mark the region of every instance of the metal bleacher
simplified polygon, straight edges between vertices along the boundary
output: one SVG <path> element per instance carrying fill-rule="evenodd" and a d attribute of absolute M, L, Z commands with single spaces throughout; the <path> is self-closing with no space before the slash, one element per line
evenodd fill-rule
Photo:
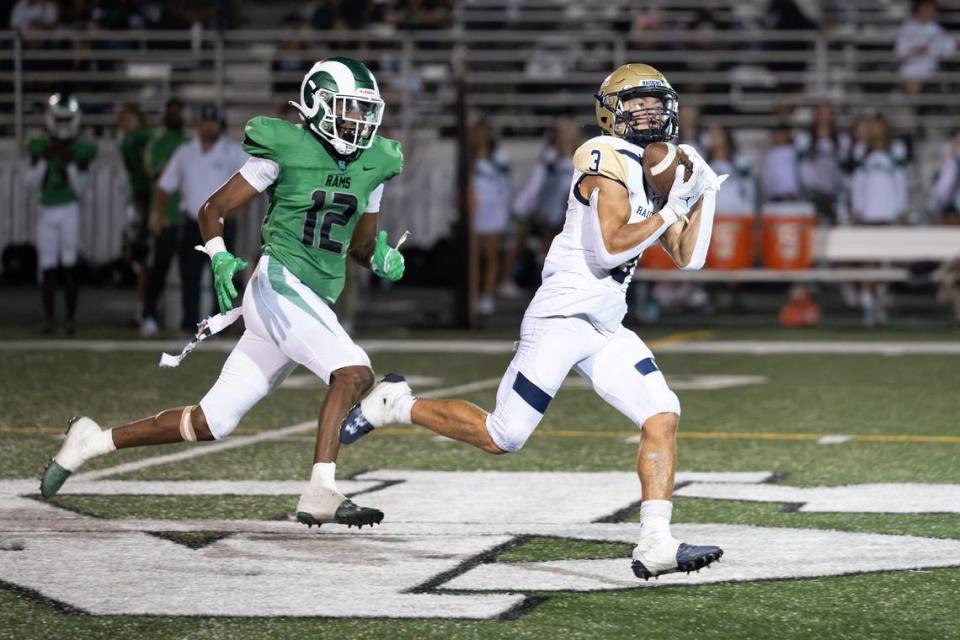
<path fill-rule="evenodd" d="M 843 127 L 866 109 L 881 110 L 899 131 L 924 133 L 929 143 L 917 152 L 920 182 L 929 178 L 923 159 L 935 157 L 939 140 L 958 123 L 960 69 L 956 60 L 948 60 L 919 95 L 901 93 L 893 45 L 908 2 L 853 0 L 823 10 L 817 30 L 771 29 L 762 4 L 715 0 L 628 1 L 512 0 L 468 0 L 452 3 L 447 28 L 404 30 L 385 22 L 360 31 L 314 31 L 307 29 L 263 28 L 265 17 L 298 7 L 281 1 L 273 14 L 268 3 L 257 3 L 239 29 L 167 31 L 56 31 L 43 33 L 42 40 L 24 40 L 12 31 L 0 32 L 0 199 L 0 245 L 30 238 L 29 197 L 19 185 L 25 137 L 42 126 L 42 102 L 52 90 L 72 90 L 83 105 L 86 132 L 105 141 L 97 168 L 103 188 L 89 205 L 93 210 L 115 209 L 122 200 L 122 170 L 111 144 L 116 104 L 134 100 L 155 123 L 166 99 L 176 96 L 190 104 L 214 102 L 224 106 L 234 138 L 249 116 L 273 113 L 297 92 L 303 72 L 313 61 L 331 55 L 350 55 L 365 60 L 377 74 L 389 109 L 383 131 L 404 141 L 408 169 L 389 193 L 396 211 L 411 211 L 413 194 L 433 193 L 430 228 L 421 229 L 414 241 L 427 242 L 445 233 L 451 216 L 452 136 L 461 124 L 455 107 L 459 80 L 466 86 L 470 108 L 483 114 L 515 151 L 515 174 L 524 175 L 539 146 L 534 143 L 559 113 L 572 113 L 586 124 L 593 120 L 593 94 L 603 77 L 622 62 L 641 61 L 660 66 L 679 90 L 684 104 L 697 105 L 708 121 L 736 128 L 745 140 L 782 120 L 784 106 L 793 107 L 794 124 L 802 124 L 818 102 L 832 103 Z M 960 28 L 960 0 L 941 0 L 939 20 L 947 29 Z M 96 251 L 97 258 L 109 258 L 119 244 L 111 240 Z M 118 224 L 123 214 L 111 213 L 110 226 Z M 426 224 L 409 218 L 412 229 Z"/>

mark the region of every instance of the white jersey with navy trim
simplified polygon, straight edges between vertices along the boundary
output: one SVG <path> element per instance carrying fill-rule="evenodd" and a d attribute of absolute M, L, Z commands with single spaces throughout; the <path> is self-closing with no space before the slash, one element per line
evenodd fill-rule
<path fill-rule="evenodd" d="M 632 260 L 613 270 L 603 269 L 583 238 L 585 217 L 598 215 L 579 193 L 579 185 L 584 176 L 599 175 L 620 182 L 628 189 L 631 209 L 630 223 L 651 217 L 655 204 L 648 195 L 641 165 L 643 151 L 641 147 L 611 136 L 598 136 L 586 142 L 574 154 L 574 172 L 571 184 L 565 222 L 562 232 L 555 237 L 547 256 L 542 273 L 542 283 L 526 312 L 529 317 L 556 317 L 585 316 L 601 332 L 611 334 L 617 331 L 627 310 L 625 295 L 637 261 Z"/>

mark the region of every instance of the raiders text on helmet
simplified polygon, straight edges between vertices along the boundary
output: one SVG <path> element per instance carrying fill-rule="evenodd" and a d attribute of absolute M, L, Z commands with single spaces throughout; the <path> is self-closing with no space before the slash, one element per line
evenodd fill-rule
<path fill-rule="evenodd" d="M 371 145 L 382 119 L 384 104 L 380 96 L 376 80 L 370 71 L 363 63 L 348 57 L 333 57 L 316 63 L 303 78 L 300 94 L 300 102 L 290 102 L 300 113 L 303 120 L 314 133 L 328 142 L 339 155 L 349 155 L 360 149 L 366 149 Z"/>
<path fill-rule="evenodd" d="M 597 101 L 596 110 L 597 123 L 607 134 L 624 139 L 639 145 L 672 140 L 677 137 L 679 132 L 678 113 L 678 96 L 664 76 L 654 67 L 643 64 L 627 64 L 618 68 L 605 79 L 595 97 Z M 624 106 L 629 100 L 643 97 L 655 97 L 661 101 L 660 126 L 641 129 L 634 128 L 634 115 L 627 111 Z"/>

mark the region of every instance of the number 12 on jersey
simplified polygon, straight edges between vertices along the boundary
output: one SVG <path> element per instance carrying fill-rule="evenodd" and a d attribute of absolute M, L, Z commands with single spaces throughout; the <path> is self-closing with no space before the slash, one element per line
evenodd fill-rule
<path fill-rule="evenodd" d="M 311 195 L 314 204 L 307 212 L 305 216 L 301 240 L 305 245 L 341 255 L 344 244 L 331 238 L 330 234 L 334 225 L 341 226 L 346 226 L 357 210 L 359 204 L 356 196 L 350 193 L 338 192 L 333 193 L 328 203 L 328 193 L 323 190 L 314 190 Z M 319 242 L 315 242 L 317 234 L 315 230 L 320 222 Z"/>

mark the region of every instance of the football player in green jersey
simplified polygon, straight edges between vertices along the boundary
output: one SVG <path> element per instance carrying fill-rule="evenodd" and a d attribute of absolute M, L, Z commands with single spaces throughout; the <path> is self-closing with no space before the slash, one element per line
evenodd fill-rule
<path fill-rule="evenodd" d="M 400 173 L 403 161 L 399 143 L 376 135 L 384 107 L 374 75 L 359 61 L 340 57 L 320 61 L 305 75 L 297 108 L 304 121 L 300 125 L 265 117 L 254 117 L 246 126 L 244 148 L 253 157 L 203 204 L 199 213 L 199 225 L 211 263 L 221 311 L 229 311 L 237 294 L 232 277 L 247 264 L 224 249 L 221 220 L 262 191 L 269 195 L 269 208 L 262 227 L 263 254 L 243 295 L 242 310 L 246 330 L 227 360 L 218 380 L 197 405 L 176 408 L 106 431 L 87 417 L 72 420 L 64 444 L 46 469 L 41 484 L 41 495 L 51 497 L 85 460 L 118 448 L 221 438 L 232 432 L 243 415 L 257 402 L 276 388 L 299 363 L 331 385 L 320 411 L 313 470 L 297 507 L 297 520 L 309 525 L 330 522 L 359 526 L 381 522 L 382 512 L 356 505 L 339 492 L 334 479 L 339 425 L 349 409 L 374 383 L 369 358 L 344 331 L 331 308 L 343 288 L 345 263 L 348 256 L 390 281 L 400 280 L 405 268 L 402 254 L 388 245 L 386 231 L 377 232 L 377 216 L 384 183 Z"/>
<path fill-rule="evenodd" d="M 97 146 L 78 137 L 81 114 L 77 100 L 72 95 L 56 93 L 48 98 L 45 116 L 46 133 L 28 140 L 27 149 L 33 163 L 27 174 L 27 182 L 39 191 L 37 230 L 38 261 L 42 276 L 41 288 L 44 313 L 43 333 L 51 333 L 54 329 L 56 273 L 58 265 L 62 268 L 65 293 L 65 331 L 69 336 L 75 332 L 74 318 L 78 295 L 76 271 L 79 231 L 79 199 L 86 188 L 89 176 L 88 169 L 97 152 Z"/>

